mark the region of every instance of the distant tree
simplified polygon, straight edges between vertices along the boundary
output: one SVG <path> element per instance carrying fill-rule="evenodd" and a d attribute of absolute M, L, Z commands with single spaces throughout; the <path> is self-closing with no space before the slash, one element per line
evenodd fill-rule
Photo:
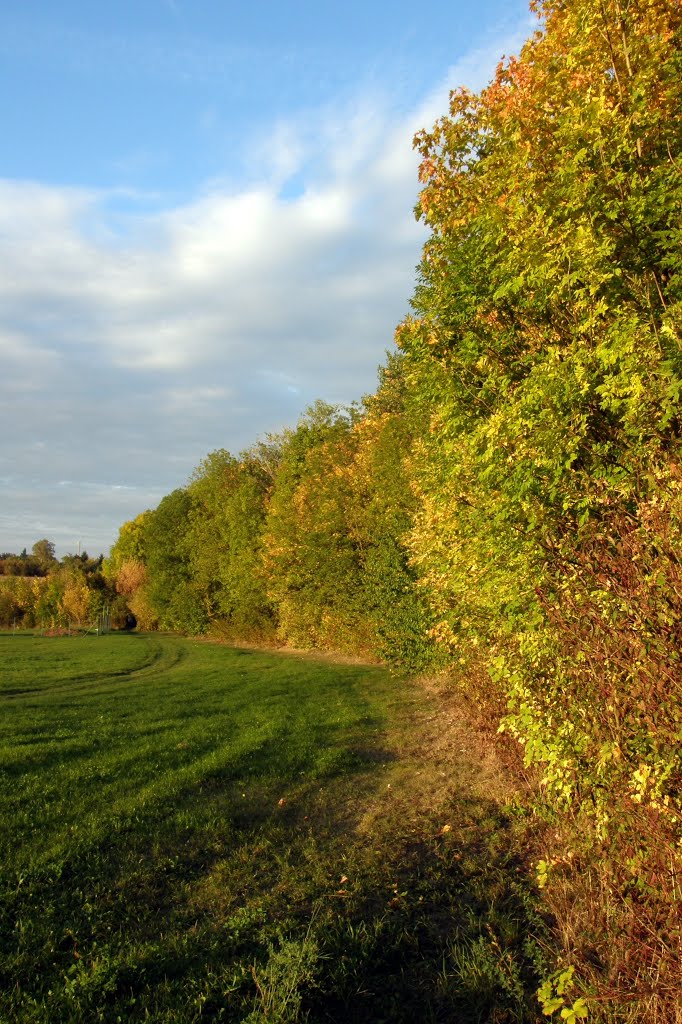
<path fill-rule="evenodd" d="M 138 590 L 148 582 L 148 574 L 146 566 L 141 562 L 134 559 L 129 559 L 121 564 L 116 580 L 116 591 L 120 594 L 130 596 L 134 595 Z"/>
<path fill-rule="evenodd" d="M 0 626 L 5 627 L 12 626 L 18 618 L 21 619 L 22 615 L 22 610 L 13 593 L 10 592 L 4 588 L 0 588 Z"/>
<path fill-rule="evenodd" d="M 0 555 L 0 575 L 19 577 L 29 577 L 42 576 L 46 575 L 47 569 L 44 563 L 33 555 L 27 555 L 25 550 L 19 555 L 11 553 L 4 553 Z"/>
<path fill-rule="evenodd" d="M 90 558 L 86 550 L 78 554 L 68 554 L 63 557 L 61 561 L 62 566 L 68 568 L 75 568 L 88 574 L 99 573 L 103 565 L 104 557 L 101 553 L 97 558 Z"/>
<path fill-rule="evenodd" d="M 156 509 L 148 513 L 144 521 L 143 542 L 147 569 L 149 574 L 149 583 L 144 589 L 149 606 L 155 611 L 161 628 L 182 631 L 195 634 L 203 631 L 207 623 L 207 615 L 198 590 L 191 577 L 188 532 L 192 499 L 187 489 L 179 488 L 164 497 Z"/>
<path fill-rule="evenodd" d="M 222 629 L 242 638 L 262 637 L 271 633 L 273 628 L 273 611 L 267 596 L 261 564 L 262 533 L 267 495 L 272 483 L 272 472 L 276 454 L 269 445 L 262 443 L 237 459 L 224 450 L 212 453 L 204 460 L 193 475 L 189 487 L 193 502 L 187 538 L 191 572 L 197 594 L 201 596 L 208 620 L 220 620 Z"/>
<path fill-rule="evenodd" d="M 57 564 L 57 560 L 55 556 L 55 547 L 54 543 L 46 539 L 41 539 L 34 544 L 32 548 L 32 554 L 42 569 L 46 572 L 53 568 Z"/>
<path fill-rule="evenodd" d="M 122 564 L 129 561 L 134 561 L 144 564 L 146 560 L 144 541 L 144 529 L 146 521 L 152 513 L 148 510 L 138 515 L 135 519 L 123 523 L 119 530 L 118 538 L 111 549 L 109 557 L 102 562 L 102 571 L 107 579 L 115 580 Z"/>
<path fill-rule="evenodd" d="M 55 573 L 50 575 L 43 583 L 37 597 L 34 614 L 36 625 L 43 627 L 53 627 L 63 623 L 63 613 L 61 601 L 64 591 L 64 581 L 61 574 Z"/>
<path fill-rule="evenodd" d="M 275 477 L 264 530 L 264 565 L 269 596 L 277 612 L 280 638 L 297 646 L 349 650 L 365 645 L 360 637 L 363 619 L 359 612 L 359 551 L 347 532 L 345 512 L 349 496 L 348 481 L 343 471 L 353 453 L 352 426 L 357 417 L 356 411 L 318 402 L 307 410 L 295 429 L 282 435 L 282 458 Z"/>
<path fill-rule="evenodd" d="M 87 619 L 91 600 L 91 593 L 83 573 L 71 570 L 67 571 L 62 594 L 59 604 L 61 612 L 66 620 L 73 621 L 80 625 Z"/>

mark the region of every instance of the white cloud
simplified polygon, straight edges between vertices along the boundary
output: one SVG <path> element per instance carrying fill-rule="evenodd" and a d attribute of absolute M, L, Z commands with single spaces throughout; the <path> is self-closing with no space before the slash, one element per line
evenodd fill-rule
<path fill-rule="evenodd" d="M 180 483 L 210 449 L 225 446 L 236 452 L 262 433 L 294 422 L 304 406 L 318 397 L 347 402 L 372 389 L 376 369 L 407 306 L 424 232 L 411 213 L 418 194 L 417 159 L 411 148 L 413 132 L 447 110 L 447 86 L 444 82 L 415 110 L 397 120 L 386 102 L 363 99 L 333 114 L 328 108 L 297 121 L 277 123 L 253 150 L 254 177 L 240 188 L 215 181 L 194 201 L 151 213 L 128 210 L 124 218 L 113 216 L 110 205 L 119 193 L 57 188 L 31 182 L 0 182 L 0 359 L 0 427 L 17 442 L 0 455 L 4 497 L 0 529 L 0 548 L 28 546 L 45 533 L 58 541 L 91 523 L 92 538 L 82 537 L 88 549 L 107 547 L 119 524 Z M 456 65 L 447 79 L 480 87 L 494 67 L 498 46 Z M 104 480 L 97 486 L 77 481 Z"/>

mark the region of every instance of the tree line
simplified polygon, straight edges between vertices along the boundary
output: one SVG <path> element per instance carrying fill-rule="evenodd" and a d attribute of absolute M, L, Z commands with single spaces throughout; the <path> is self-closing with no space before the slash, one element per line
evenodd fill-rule
<path fill-rule="evenodd" d="M 368 655 L 420 669 L 440 657 L 429 630 L 433 617 L 417 583 L 405 538 L 416 503 L 404 457 L 417 426 L 407 408 L 402 356 L 392 356 L 384 369 L 378 391 L 353 408 L 334 407 L 320 401 L 307 411 L 296 427 L 266 438 L 236 457 L 223 450 L 211 453 L 195 471 L 187 485 L 166 496 L 156 508 L 123 525 L 103 570 L 126 600 L 140 627 L 212 633 L 231 639 L 270 642 Z"/>
<path fill-rule="evenodd" d="M 84 551 L 78 554 L 67 554 L 60 560 L 56 558 L 54 543 L 45 538 L 34 543 L 30 554 L 24 549 L 18 554 L 7 552 L 0 554 L 0 627 L 42 628 L 53 629 L 87 625 L 97 620 L 105 608 L 112 610 L 118 625 L 124 625 L 129 614 L 125 601 L 102 573 L 104 555 L 92 558 Z"/>
<path fill-rule="evenodd" d="M 501 62 L 491 83 L 480 92 L 453 91 L 449 112 L 415 139 L 421 158 L 418 214 L 429 228 L 410 316 L 396 329 L 397 351 L 381 370 L 377 392 L 347 410 L 316 403 L 296 425 L 238 455 L 216 450 L 201 463 L 187 484 L 123 527 L 104 569 L 142 626 L 370 655 L 417 670 L 450 668 L 479 705 L 500 711 L 500 727 L 516 738 L 539 778 L 543 812 L 553 824 L 539 875 L 566 942 L 566 965 L 542 990 L 545 1010 L 609 1020 L 636 1020 L 674 1020 L 680 1001 L 680 903 L 682 552 L 682 7 L 674 0 L 545 0 L 537 5 L 540 26 L 518 56 Z"/>

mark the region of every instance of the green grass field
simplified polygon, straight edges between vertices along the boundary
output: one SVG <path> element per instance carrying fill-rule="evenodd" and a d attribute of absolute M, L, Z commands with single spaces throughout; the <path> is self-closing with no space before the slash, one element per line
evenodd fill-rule
<path fill-rule="evenodd" d="M 543 930 L 520 856 L 519 830 L 500 807 L 444 763 L 428 740 L 438 730 L 437 708 L 424 690 L 379 668 L 228 648 L 172 637 L 140 635 L 48 638 L 0 633 L 0 1021 L 45 1022 L 343 1021 L 527 1022 L 538 1018 L 534 996 Z"/>

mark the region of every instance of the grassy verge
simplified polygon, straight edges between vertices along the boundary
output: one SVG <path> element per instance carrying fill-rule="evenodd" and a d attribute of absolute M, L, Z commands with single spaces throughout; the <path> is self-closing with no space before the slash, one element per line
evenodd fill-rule
<path fill-rule="evenodd" d="M 439 698 L 379 668 L 237 650 L 166 637 L 35 638 L 0 636 L 3 673 L 0 688 L 0 1018 L 13 1022 L 156 1021 L 387 1021 L 529 1022 L 538 1019 L 535 997 L 543 929 L 525 873 L 521 829 L 504 807 L 503 783 L 475 752 L 464 724 L 443 718 Z"/>

